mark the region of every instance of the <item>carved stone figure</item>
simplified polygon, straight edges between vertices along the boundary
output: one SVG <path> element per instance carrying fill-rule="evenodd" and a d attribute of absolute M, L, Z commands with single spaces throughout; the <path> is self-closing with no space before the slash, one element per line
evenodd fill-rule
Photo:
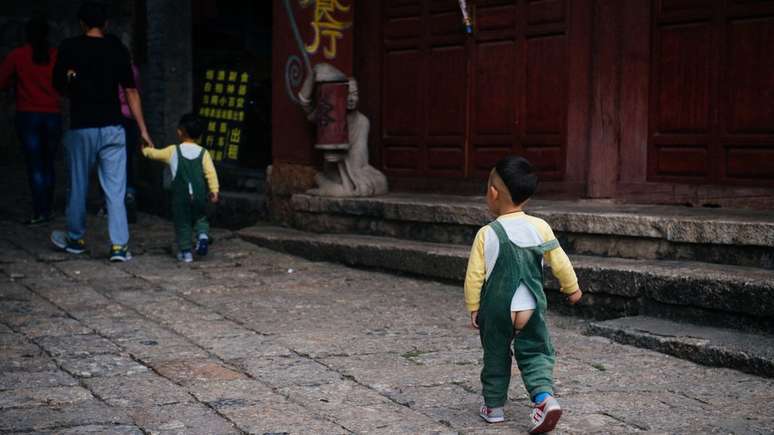
<path fill-rule="evenodd" d="M 357 110 L 358 100 L 358 85 L 354 78 L 348 77 L 329 63 L 316 64 L 309 73 L 299 93 L 299 99 L 302 107 L 307 114 L 307 119 L 316 124 L 318 120 L 318 111 L 313 96 L 316 83 L 339 81 L 348 81 L 347 116 L 349 145 L 348 149 L 324 150 L 325 157 L 324 170 L 315 177 L 317 187 L 306 192 L 313 195 L 342 197 L 357 196 L 373 196 L 385 194 L 388 190 L 387 178 L 380 171 L 369 165 L 368 137 L 370 128 L 370 123 L 367 117 Z"/>

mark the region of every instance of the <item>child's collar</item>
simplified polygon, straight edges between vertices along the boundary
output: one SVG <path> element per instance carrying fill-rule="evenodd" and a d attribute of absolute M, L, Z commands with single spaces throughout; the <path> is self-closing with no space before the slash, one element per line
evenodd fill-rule
<path fill-rule="evenodd" d="M 499 215 L 498 218 L 508 217 L 521 214 L 524 214 L 524 210 L 515 210 L 517 211 L 513 211 Z"/>

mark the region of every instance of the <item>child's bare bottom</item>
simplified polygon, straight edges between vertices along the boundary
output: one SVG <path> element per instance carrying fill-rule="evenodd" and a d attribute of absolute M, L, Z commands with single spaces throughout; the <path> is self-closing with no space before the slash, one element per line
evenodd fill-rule
<path fill-rule="evenodd" d="M 534 308 L 529 310 L 517 311 L 511 311 L 511 317 L 514 327 L 517 331 L 523 329 L 526 325 L 534 312 Z"/>
<path fill-rule="evenodd" d="M 514 293 L 511 303 L 511 318 L 515 329 L 520 330 L 524 328 L 534 312 L 537 305 L 534 296 L 530 290 L 522 283 Z"/>

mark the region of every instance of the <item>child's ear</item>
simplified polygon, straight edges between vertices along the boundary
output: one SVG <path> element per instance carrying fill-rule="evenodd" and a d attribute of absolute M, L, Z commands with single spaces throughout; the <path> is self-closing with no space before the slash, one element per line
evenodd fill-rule
<path fill-rule="evenodd" d="M 493 200 L 497 200 L 499 196 L 499 192 L 494 184 L 491 184 L 488 189 L 489 189 L 489 192 Z"/>

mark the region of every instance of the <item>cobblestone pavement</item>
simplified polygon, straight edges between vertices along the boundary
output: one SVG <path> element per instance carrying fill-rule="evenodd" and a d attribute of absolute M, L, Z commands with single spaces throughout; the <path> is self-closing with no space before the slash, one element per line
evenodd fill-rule
<path fill-rule="evenodd" d="M 77 434 L 388 433 L 524 433 L 527 427 L 528 402 L 515 369 L 505 424 L 488 425 L 478 418 L 481 351 L 476 332 L 468 328 L 459 286 L 310 261 L 258 248 L 221 231 L 216 233 L 211 257 L 191 265 L 180 265 L 171 257 L 171 227 L 160 219 L 143 215 L 133 230 L 134 261 L 117 265 L 106 262 L 107 247 L 102 228 L 91 232 L 92 255 L 74 256 L 52 251 L 47 240 L 50 228 L 27 229 L 6 219 L 0 223 L 0 432 Z M 774 433 L 774 381 L 725 369 L 708 368 L 667 356 L 581 335 L 582 322 L 552 314 L 551 323 L 558 355 L 556 371 L 558 395 L 566 411 L 557 433 Z M 90 225 L 104 228 L 104 223 L 94 218 Z"/>

